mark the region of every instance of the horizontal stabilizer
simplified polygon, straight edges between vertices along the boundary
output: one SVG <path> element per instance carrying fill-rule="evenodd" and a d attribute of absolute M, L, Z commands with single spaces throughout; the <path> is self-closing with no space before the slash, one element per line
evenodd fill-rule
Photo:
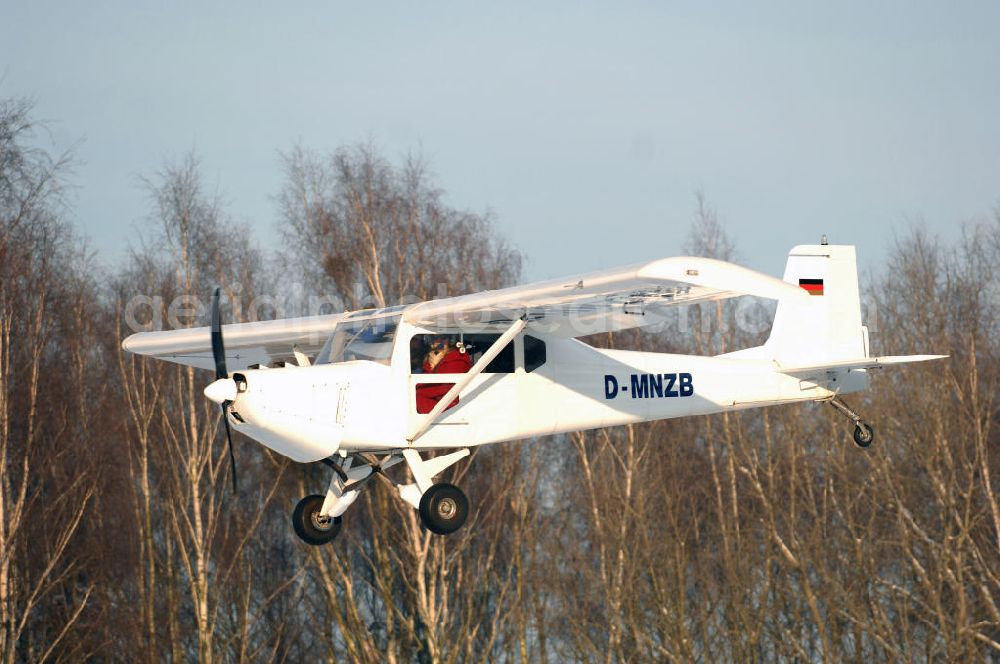
<path fill-rule="evenodd" d="M 823 364 L 804 366 L 793 366 L 787 367 L 779 364 L 779 372 L 795 376 L 809 376 L 826 371 L 847 371 L 859 369 L 871 369 L 891 365 L 925 361 L 946 358 L 948 355 L 926 355 L 893 356 L 873 357 L 845 360 L 831 361 Z"/>

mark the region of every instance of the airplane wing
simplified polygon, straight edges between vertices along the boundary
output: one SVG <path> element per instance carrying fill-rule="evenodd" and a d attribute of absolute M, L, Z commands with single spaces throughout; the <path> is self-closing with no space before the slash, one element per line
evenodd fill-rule
<path fill-rule="evenodd" d="M 575 337 L 656 324 L 665 320 L 665 310 L 671 306 L 723 299 L 743 295 L 752 295 L 773 299 L 810 297 L 802 288 L 774 277 L 726 262 L 699 257 L 673 257 L 616 269 L 573 276 L 509 288 L 429 301 L 407 308 L 404 320 L 423 326 L 444 329 L 497 329 L 507 327 L 514 320 L 526 315 L 529 328 L 558 336 Z"/>
<path fill-rule="evenodd" d="M 568 338 L 656 324 L 664 320 L 665 310 L 671 306 L 748 295 L 774 299 L 810 297 L 804 289 L 771 276 L 717 260 L 692 257 L 674 257 L 631 266 L 509 288 L 423 302 L 405 307 L 227 325 L 222 327 L 229 370 L 239 370 L 255 364 L 267 365 L 277 360 L 295 362 L 295 348 L 307 355 L 318 354 L 338 322 L 348 319 L 402 315 L 406 321 L 435 329 L 471 331 L 502 330 L 525 315 L 530 329 Z M 122 342 L 125 351 L 205 369 L 214 369 L 209 327 L 135 333 Z"/>
<path fill-rule="evenodd" d="M 308 317 L 223 325 L 222 330 L 225 343 L 227 365 L 230 371 L 244 369 L 253 364 L 265 365 L 278 360 L 291 362 L 295 360 L 294 347 L 309 356 L 319 352 L 337 323 L 350 314 L 334 314 Z M 125 351 L 199 368 L 214 369 L 215 365 L 212 354 L 210 332 L 208 326 L 164 331 L 143 332 L 131 335 L 123 341 L 122 346 Z"/>

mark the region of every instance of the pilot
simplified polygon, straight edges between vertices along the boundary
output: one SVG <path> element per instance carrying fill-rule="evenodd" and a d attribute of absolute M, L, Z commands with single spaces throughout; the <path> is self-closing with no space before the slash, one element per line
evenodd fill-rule
<path fill-rule="evenodd" d="M 422 369 L 424 374 L 455 374 L 468 372 L 472 366 L 472 359 L 461 342 L 455 342 L 450 336 L 440 335 L 432 338 L 429 349 L 424 358 Z M 418 413 L 429 413 L 454 384 L 452 383 L 431 383 L 427 384 L 419 384 L 416 389 L 416 404 Z M 448 407 L 453 407 L 458 404 L 458 397 Z"/>

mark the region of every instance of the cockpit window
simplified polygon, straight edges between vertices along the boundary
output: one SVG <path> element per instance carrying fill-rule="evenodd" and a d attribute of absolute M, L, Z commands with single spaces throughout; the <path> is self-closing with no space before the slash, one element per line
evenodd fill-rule
<path fill-rule="evenodd" d="M 500 338 L 500 334 L 439 334 L 416 334 L 410 341 L 410 364 L 412 373 L 464 373 Z M 509 342 L 487 366 L 482 373 L 513 373 L 515 369 L 514 346 L 513 342 Z M 460 355 L 468 357 L 468 367 L 460 362 L 444 362 L 439 367 L 435 361 L 437 352 L 444 358 L 460 359 Z"/>
<path fill-rule="evenodd" d="M 544 341 L 527 334 L 524 338 L 524 360 L 525 371 L 530 373 L 542 366 L 546 361 L 546 346 Z"/>
<path fill-rule="evenodd" d="M 349 320 L 338 324 L 333 333 L 330 358 L 332 363 L 356 360 L 366 360 L 388 365 L 391 359 L 394 341 L 400 316 L 375 318 L 364 320 Z"/>

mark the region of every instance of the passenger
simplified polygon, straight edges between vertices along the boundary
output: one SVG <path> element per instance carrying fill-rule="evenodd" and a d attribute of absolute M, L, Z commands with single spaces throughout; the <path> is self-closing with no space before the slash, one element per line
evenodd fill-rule
<path fill-rule="evenodd" d="M 453 343 L 451 338 L 444 336 L 437 336 L 431 341 L 430 348 L 425 357 L 422 368 L 424 374 L 448 374 L 467 373 L 471 368 L 473 363 L 471 358 L 460 343 Z M 426 383 L 417 385 L 416 390 L 417 412 L 422 414 L 429 413 L 454 384 L 450 383 Z M 459 401 L 457 397 L 447 408 L 453 408 Z"/>

